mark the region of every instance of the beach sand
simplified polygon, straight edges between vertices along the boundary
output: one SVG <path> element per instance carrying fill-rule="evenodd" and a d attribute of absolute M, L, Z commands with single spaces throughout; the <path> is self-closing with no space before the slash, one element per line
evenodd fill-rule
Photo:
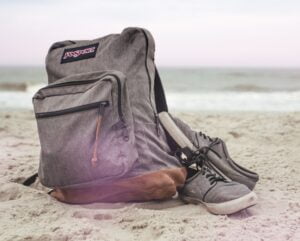
<path fill-rule="evenodd" d="M 260 202 L 255 206 L 236 214 L 225 216 L 218 216 L 210 214 L 200 205 L 187 205 L 176 199 L 163 202 L 154 202 L 135 204 L 104 204 L 98 203 L 87 205 L 69 205 L 58 202 L 46 194 L 46 190 L 38 183 L 31 187 L 25 187 L 20 184 L 24 179 L 34 173 L 38 169 L 39 149 L 39 144 L 34 116 L 31 111 L 1 111 L 0 116 L 0 241 L 39 240 L 43 241 L 54 240 L 105 240 L 109 241 L 120 240 L 170 240 L 175 241 L 204 240 L 279 240 L 300 240 L 300 113 L 239 113 L 235 112 L 215 113 L 175 113 L 196 129 L 204 132 L 212 136 L 219 136 L 225 140 L 232 156 L 238 163 L 256 171 L 260 174 L 260 180 L 255 189 Z"/>

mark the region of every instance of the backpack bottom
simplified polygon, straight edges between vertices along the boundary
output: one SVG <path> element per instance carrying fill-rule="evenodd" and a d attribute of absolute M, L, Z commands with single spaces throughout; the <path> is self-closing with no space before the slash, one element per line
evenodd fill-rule
<path fill-rule="evenodd" d="M 84 188 L 73 188 L 55 189 L 49 194 L 59 201 L 71 204 L 84 204 L 96 202 L 107 202 L 111 203 L 118 202 L 130 202 L 134 201 L 138 202 L 169 199 L 177 193 L 177 189 L 182 188 L 186 180 L 187 172 L 185 168 L 181 167 L 182 168 L 172 168 L 151 172 L 138 176 L 114 181 L 110 183 L 102 184 Z"/>

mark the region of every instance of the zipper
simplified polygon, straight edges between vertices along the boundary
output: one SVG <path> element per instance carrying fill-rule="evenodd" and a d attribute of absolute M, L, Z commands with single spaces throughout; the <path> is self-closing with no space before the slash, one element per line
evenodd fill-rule
<path fill-rule="evenodd" d="M 149 82 L 149 96 L 150 104 L 152 108 L 154 115 L 154 119 L 156 127 L 157 136 L 160 136 L 159 125 L 159 119 L 157 114 L 154 108 L 151 98 L 151 88 L 152 88 L 151 84 L 151 80 L 147 64 L 148 50 L 149 45 L 148 40 L 148 38 L 146 33 L 143 28 L 141 30 L 144 35 L 146 43 L 146 54 L 145 65 L 148 78 Z"/>
<path fill-rule="evenodd" d="M 98 152 L 98 145 L 99 141 L 98 141 L 100 134 L 100 129 L 105 105 L 103 103 L 99 103 L 101 104 L 98 104 L 98 115 L 96 123 L 96 128 L 95 139 L 93 153 L 91 160 L 91 163 L 93 167 L 96 167 L 99 159 L 97 154 Z"/>
<path fill-rule="evenodd" d="M 42 88 L 43 89 L 54 88 L 58 87 L 62 87 L 72 85 L 77 85 L 90 84 L 95 82 L 99 80 L 99 78 L 95 79 L 87 80 L 77 81 L 73 81 L 61 83 L 50 85 L 46 87 Z"/>
<path fill-rule="evenodd" d="M 121 82 L 118 76 L 113 74 L 111 75 L 114 76 L 116 78 L 118 86 L 118 113 L 120 120 L 122 124 L 123 134 L 123 138 L 125 142 L 129 141 L 129 132 L 125 122 L 124 116 L 122 110 L 121 102 L 122 100 L 122 91 Z"/>
<path fill-rule="evenodd" d="M 101 77 L 101 78 L 109 76 L 112 76 L 116 78 L 118 87 L 118 114 L 121 121 L 125 124 L 124 116 L 122 111 L 121 104 L 122 97 L 121 95 L 122 91 L 121 82 L 118 76 L 114 74 L 108 74 Z M 63 87 L 75 85 L 90 84 L 99 81 L 99 78 L 96 79 L 80 81 L 73 81 L 62 83 L 55 84 L 42 88 L 43 89 L 54 88 L 59 87 Z M 43 96 L 39 96 L 35 98 L 38 99 L 42 99 L 44 98 Z"/>
<path fill-rule="evenodd" d="M 84 105 L 73 107 L 61 110 L 48 112 L 40 112 L 35 114 L 36 118 L 44 118 L 57 116 L 74 113 L 77 112 L 89 110 L 100 107 L 99 106 L 99 105 L 105 107 L 109 105 L 109 102 L 107 101 L 99 101 L 101 102 L 96 102 Z"/>

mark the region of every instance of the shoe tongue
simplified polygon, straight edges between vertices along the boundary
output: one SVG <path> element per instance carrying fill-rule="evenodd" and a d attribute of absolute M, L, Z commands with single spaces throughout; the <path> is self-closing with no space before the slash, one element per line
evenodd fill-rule
<path fill-rule="evenodd" d="M 220 177 L 221 176 L 217 173 L 210 167 L 204 164 L 202 168 L 201 167 L 201 172 L 204 174 L 212 174 L 216 176 L 216 177 Z"/>
<path fill-rule="evenodd" d="M 187 167 L 187 179 L 188 179 L 192 177 L 196 174 L 198 173 L 198 171 L 194 169 L 189 167 L 188 169 Z"/>
<path fill-rule="evenodd" d="M 216 138 L 212 138 L 211 137 L 212 141 L 207 137 L 208 138 L 204 138 L 204 136 L 200 135 L 198 135 L 198 143 L 200 147 L 207 146 L 209 146 L 215 139 Z"/>
<path fill-rule="evenodd" d="M 201 169 L 201 172 L 205 174 L 206 173 L 215 173 L 206 165 L 204 163 Z"/>

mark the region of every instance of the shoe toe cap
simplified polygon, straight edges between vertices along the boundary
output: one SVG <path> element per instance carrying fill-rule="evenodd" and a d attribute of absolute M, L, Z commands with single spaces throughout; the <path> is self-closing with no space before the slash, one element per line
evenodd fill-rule
<path fill-rule="evenodd" d="M 235 182 L 230 182 L 228 183 L 218 183 L 215 187 L 208 191 L 205 197 L 204 202 L 213 203 L 220 203 L 240 198 L 250 193 L 251 191 L 248 187 L 243 184 L 242 184 Z"/>

